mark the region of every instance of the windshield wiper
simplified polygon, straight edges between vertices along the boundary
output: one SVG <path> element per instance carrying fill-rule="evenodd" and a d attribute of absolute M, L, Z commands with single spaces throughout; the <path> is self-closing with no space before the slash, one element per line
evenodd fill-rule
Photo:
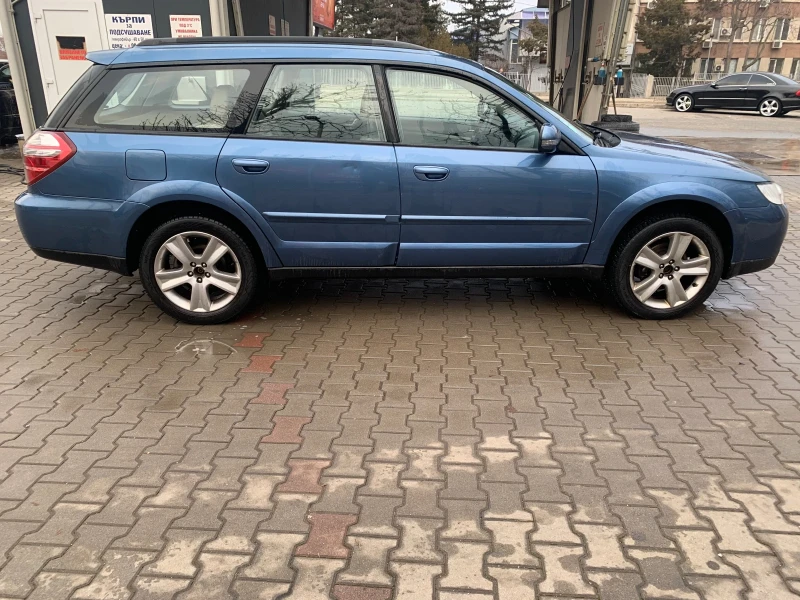
<path fill-rule="evenodd" d="M 583 123 L 575 119 L 574 122 L 583 128 L 588 129 L 591 133 L 595 141 L 600 140 L 612 146 L 616 146 L 621 142 L 621 138 L 614 132 L 595 125 Z M 607 134 L 617 139 L 615 143 L 603 136 L 603 134 Z"/>

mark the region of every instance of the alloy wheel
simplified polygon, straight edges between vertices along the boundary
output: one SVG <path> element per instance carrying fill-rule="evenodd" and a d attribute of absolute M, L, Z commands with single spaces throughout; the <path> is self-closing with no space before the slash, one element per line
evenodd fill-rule
<path fill-rule="evenodd" d="M 630 269 L 629 284 L 634 295 L 642 304 L 655 309 L 670 309 L 678 307 L 688 302 L 702 290 L 711 272 L 711 256 L 707 246 L 699 237 L 685 232 L 671 232 L 657 237 L 648 242 L 637 254 Z"/>
<path fill-rule="evenodd" d="M 692 107 L 693 102 L 691 97 L 687 94 L 682 94 L 677 97 L 674 103 L 676 110 L 680 112 L 685 112 L 689 111 Z"/>
<path fill-rule="evenodd" d="M 220 239 L 210 234 L 196 231 L 189 231 L 171 237 L 162 244 L 155 257 L 154 272 L 155 281 L 165 297 L 178 307 L 192 312 L 207 313 L 222 309 L 233 301 L 239 292 L 242 282 L 242 271 L 237 257 L 230 247 Z"/>
<path fill-rule="evenodd" d="M 780 109 L 780 104 L 778 100 L 772 98 L 768 98 L 763 101 L 759 106 L 759 111 L 761 115 L 768 117 L 774 116 Z"/>

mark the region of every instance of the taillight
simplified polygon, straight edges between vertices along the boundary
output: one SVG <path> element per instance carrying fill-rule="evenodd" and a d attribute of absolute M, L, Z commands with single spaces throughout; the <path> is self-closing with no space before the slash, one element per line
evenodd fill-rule
<path fill-rule="evenodd" d="M 63 132 L 36 131 L 26 142 L 23 149 L 24 166 L 28 185 L 32 184 L 46 176 L 70 159 L 77 151 L 75 145 Z"/>
<path fill-rule="evenodd" d="M 800 90 L 798 90 L 795 94 L 796 97 L 800 97 Z"/>

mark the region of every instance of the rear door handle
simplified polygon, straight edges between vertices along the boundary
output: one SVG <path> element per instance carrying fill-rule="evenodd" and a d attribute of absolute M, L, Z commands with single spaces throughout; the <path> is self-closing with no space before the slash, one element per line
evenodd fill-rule
<path fill-rule="evenodd" d="M 233 159 L 232 162 L 234 169 L 238 172 L 244 174 L 258 174 L 268 172 L 270 165 L 269 161 L 258 159 L 247 159 L 241 158 L 239 159 Z"/>
<path fill-rule="evenodd" d="M 415 176 L 422 181 L 440 181 L 446 179 L 451 171 L 448 168 L 436 166 L 415 166 L 413 169 Z"/>

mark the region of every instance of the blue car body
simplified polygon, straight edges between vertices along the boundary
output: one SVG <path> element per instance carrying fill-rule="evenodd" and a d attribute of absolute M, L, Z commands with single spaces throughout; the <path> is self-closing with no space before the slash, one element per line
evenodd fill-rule
<path fill-rule="evenodd" d="M 143 237 L 159 217 L 197 210 L 231 221 L 260 249 L 264 267 L 278 273 L 395 271 L 462 268 L 474 273 L 496 268 L 600 276 L 617 239 L 630 223 L 658 207 L 687 208 L 706 216 L 724 243 L 726 277 L 769 267 L 776 258 L 788 225 L 786 207 L 768 202 L 756 186 L 768 180 L 763 174 L 728 156 L 646 136 L 624 136 L 616 146 L 597 144 L 590 134 L 479 64 L 441 53 L 412 47 L 294 41 L 263 43 L 229 40 L 216 43 L 177 43 L 91 53 L 95 73 L 66 97 L 43 129 L 65 132 L 78 151 L 70 160 L 28 188 L 16 201 L 17 220 L 27 242 L 40 256 L 132 274 L 136 268 Z M 70 111 L 106 72 L 145 65 L 250 64 L 256 70 L 276 64 L 332 62 L 428 69 L 478 81 L 540 121 L 558 127 L 564 151 L 551 154 L 500 149 L 470 149 L 403 145 L 391 139 L 384 143 L 356 143 L 254 138 L 246 135 L 76 129 L 67 126 Z"/>

